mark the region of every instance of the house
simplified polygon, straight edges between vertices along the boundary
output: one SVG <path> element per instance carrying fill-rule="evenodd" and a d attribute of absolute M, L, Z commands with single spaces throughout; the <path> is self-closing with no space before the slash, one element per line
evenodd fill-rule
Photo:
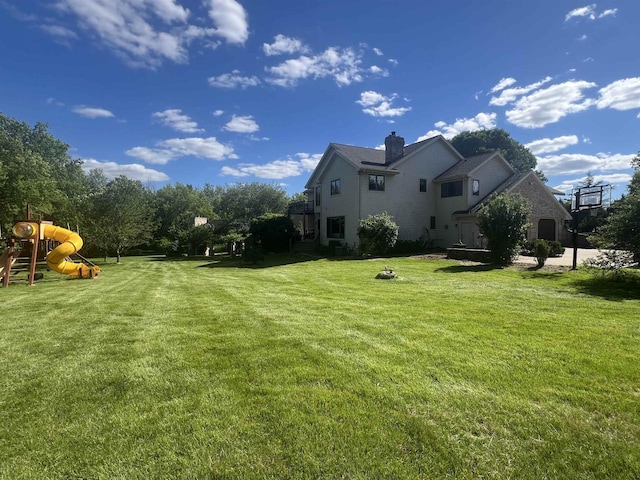
<path fill-rule="evenodd" d="M 311 214 L 305 218 L 305 227 L 319 243 L 326 245 L 331 239 L 352 247 L 358 244 L 357 227 L 360 220 L 371 215 L 387 211 L 399 226 L 399 240 L 416 240 L 421 238 L 435 246 L 444 248 L 461 242 L 470 247 L 481 247 L 482 243 L 477 224 L 477 213 L 484 202 L 494 193 L 520 193 L 528 200 L 531 208 L 529 239 L 561 240 L 565 222 L 572 218 L 556 198 L 553 191 L 544 184 L 533 171 L 519 173 L 497 152 L 465 158 L 442 136 L 437 136 L 406 146 L 404 139 L 393 132 L 385 140 L 385 150 L 381 150 L 330 143 L 305 186 L 311 208 L 304 207 Z"/>

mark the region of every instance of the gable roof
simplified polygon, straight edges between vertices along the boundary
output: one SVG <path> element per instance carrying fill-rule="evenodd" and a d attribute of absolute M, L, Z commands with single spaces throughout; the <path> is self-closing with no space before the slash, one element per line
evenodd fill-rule
<path fill-rule="evenodd" d="M 552 189 L 544 184 L 533 170 L 530 170 L 526 172 L 518 172 L 510 177 L 498 186 L 467 211 L 453 212 L 456 214 L 468 213 L 473 214 L 477 213 L 484 204 L 493 196 L 512 191 L 518 185 L 527 178 L 530 178 L 532 182 L 537 182 L 546 194 L 548 196 L 553 200 L 553 205 L 557 204 L 557 207 L 562 210 L 566 219 L 570 220 L 571 216 L 554 196 Z"/>
<path fill-rule="evenodd" d="M 434 182 L 441 182 L 447 180 L 466 177 L 494 157 L 499 157 L 508 168 L 514 173 L 517 172 L 513 168 L 502 156 L 499 152 L 490 152 L 488 153 L 466 158 L 454 165 L 450 168 L 434 179 Z"/>

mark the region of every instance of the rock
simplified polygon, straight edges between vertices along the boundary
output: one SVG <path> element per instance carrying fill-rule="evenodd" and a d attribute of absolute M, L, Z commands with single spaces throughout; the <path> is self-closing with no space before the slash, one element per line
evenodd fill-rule
<path fill-rule="evenodd" d="M 385 270 L 378 273 L 375 278 L 378 279 L 394 279 L 398 276 L 397 275 L 393 270 Z"/>

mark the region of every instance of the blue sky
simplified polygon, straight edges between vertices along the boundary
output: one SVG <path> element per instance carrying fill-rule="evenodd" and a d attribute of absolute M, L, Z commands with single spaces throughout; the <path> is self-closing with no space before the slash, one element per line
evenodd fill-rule
<path fill-rule="evenodd" d="M 440 132 L 448 138 L 462 131 L 498 127 L 532 149 L 551 186 L 568 191 L 590 172 L 599 180 L 615 185 L 614 198 L 623 193 L 631 175 L 630 160 L 640 148 L 640 8 L 639 0 L 602 0 L 597 3 L 569 0 L 451 0 L 447 2 L 374 0 L 238 0 L 0 0 L 0 112 L 29 123 L 49 122 L 51 133 L 71 145 L 70 155 L 84 160 L 84 168 L 101 168 L 110 176 L 123 174 L 158 186 L 178 182 L 196 185 L 260 181 L 282 184 L 290 194 L 300 191 L 329 142 L 376 148 L 393 129 L 411 143 Z"/>

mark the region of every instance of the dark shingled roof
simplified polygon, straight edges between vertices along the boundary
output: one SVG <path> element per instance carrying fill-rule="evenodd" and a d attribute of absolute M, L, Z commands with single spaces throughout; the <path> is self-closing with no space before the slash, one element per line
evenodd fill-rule
<path fill-rule="evenodd" d="M 345 157 L 356 164 L 371 164 L 384 166 L 385 160 L 385 151 L 368 148 L 332 143 L 332 146 Z"/>
<path fill-rule="evenodd" d="M 471 157 L 459 162 L 437 177 L 436 180 L 442 180 L 448 178 L 453 178 L 467 175 L 469 173 L 479 166 L 485 161 L 497 152 L 488 153 Z"/>

